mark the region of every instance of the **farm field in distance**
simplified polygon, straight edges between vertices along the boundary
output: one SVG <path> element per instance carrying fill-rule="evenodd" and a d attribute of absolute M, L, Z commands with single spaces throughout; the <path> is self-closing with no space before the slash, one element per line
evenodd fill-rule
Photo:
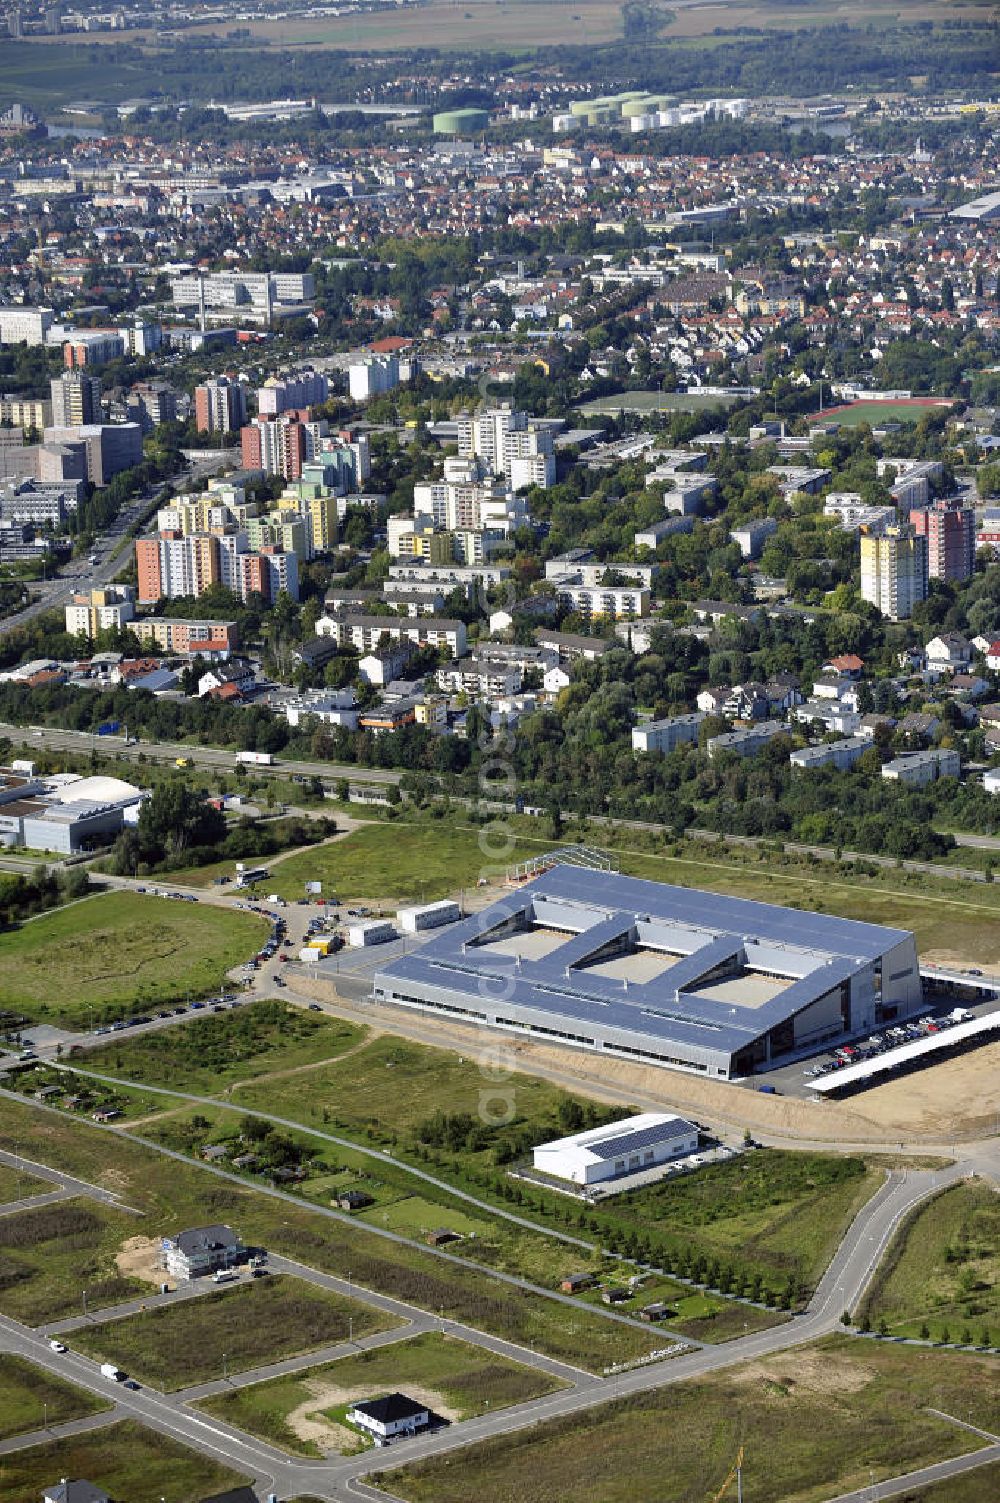
<path fill-rule="evenodd" d="M 237 1372 L 348 1339 L 351 1320 L 356 1337 L 393 1327 L 394 1320 L 376 1309 L 289 1276 L 272 1274 L 260 1279 L 215 1289 L 191 1299 L 78 1330 L 68 1337 L 69 1344 L 103 1361 L 113 1361 L 137 1377 L 167 1392 L 222 1376 L 225 1359 L 229 1371 Z"/>
<path fill-rule="evenodd" d="M 563 1387 L 559 1380 L 461 1340 L 436 1332 L 429 1332 L 295 1374 L 244 1387 L 200 1401 L 200 1406 L 220 1419 L 298 1455 L 317 1457 L 341 1450 L 357 1434 L 337 1423 L 348 1404 L 399 1388 L 447 1419 L 466 1419 L 543 1396 Z"/>
<path fill-rule="evenodd" d="M 62 1380 L 16 1354 L 0 1353 L 0 1440 L 32 1432 L 45 1424 L 55 1425 L 108 1410 L 112 1407 L 110 1402 L 101 1400 L 75 1385 Z"/>
<path fill-rule="evenodd" d="M 559 0 L 553 5 L 540 6 L 512 0 L 497 8 L 487 0 L 431 0 L 427 6 L 402 8 L 390 16 L 381 11 L 350 15 L 337 20 L 289 16 L 273 22 L 249 21 L 253 41 L 291 48 L 307 47 L 400 51 L 431 47 L 447 51 L 502 50 L 515 53 L 563 43 L 571 30 L 579 46 L 598 46 L 622 38 L 621 9 L 605 0 Z M 818 27 L 873 18 L 861 0 L 826 0 L 805 4 L 765 4 L 760 0 L 738 0 L 720 17 L 718 4 L 706 3 L 664 10 L 658 41 L 708 47 L 729 39 L 740 30 L 761 31 Z M 895 0 L 885 13 L 885 20 L 940 20 L 943 7 L 930 0 Z M 981 19 L 981 9 L 960 0 L 948 0 L 948 17 Z M 218 35 L 216 22 L 186 29 L 185 35 Z M 722 20 L 726 31 L 722 37 L 716 36 Z"/>
<path fill-rule="evenodd" d="M 973 1181 L 951 1187 L 924 1205 L 903 1225 L 883 1264 L 863 1311 L 877 1330 L 883 1321 L 893 1335 L 988 1345 L 1000 1344 L 1000 1196 L 985 1182 Z"/>
<path fill-rule="evenodd" d="M 632 1503 L 639 1497 L 671 1503 L 710 1496 L 726 1477 L 740 1444 L 745 1446 L 744 1488 L 755 1503 L 814 1503 L 875 1481 L 979 1448 L 982 1439 L 927 1412 L 931 1407 L 989 1427 L 993 1420 L 1000 1361 L 887 1346 L 838 1336 L 702 1379 L 534 1427 L 530 1432 L 497 1438 L 427 1462 L 387 1468 L 377 1476 L 388 1492 L 411 1503 L 458 1503 L 485 1494 L 502 1501 L 543 1496 L 547 1503 Z"/>
<path fill-rule="evenodd" d="M 134 1421 L 126 1420 L 107 1427 L 6 1454 L 0 1472 L 0 1503 L 21 1503 L 41 1497 L 42 1489 L 63 1477 L 84 1478 L 107 1491 L 111 1497 L 133 1503 L 160 1503 L 165 1496 L 172 1503 L 199 1503 L 207 1496 L 245 1483 L 246 1477 Z"/>
<path fill-rule="evenodd" d="M 21 1009 L 34 1020 L 84 1028 L 110 1014 L 116 1015 L 191 995 L 199 996 L 220 985 L 227 971 L 251 955 L 267 933 L 266 921 L 256 915 L 125 892 L 103 893 L 45 915 L 0 937 L 0 990 L 5 1006 Z"/>

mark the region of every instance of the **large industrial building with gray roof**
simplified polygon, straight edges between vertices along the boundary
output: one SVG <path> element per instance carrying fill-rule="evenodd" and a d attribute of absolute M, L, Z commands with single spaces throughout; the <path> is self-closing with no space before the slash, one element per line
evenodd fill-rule
<path fill-rule="evenodd" d="M 532 881 L 392 962 L 374 977 L 375 999 L 614 1056 L 730 1079 L 786 1062 L 920 1009 L 921 985 L 914 936 L 905 931 L 557 863 Z"/>

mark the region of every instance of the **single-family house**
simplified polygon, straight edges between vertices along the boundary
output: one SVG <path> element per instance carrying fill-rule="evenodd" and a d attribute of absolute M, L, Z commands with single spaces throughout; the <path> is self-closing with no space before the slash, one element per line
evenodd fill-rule
<path fill-rule="evenodd" d="M 42 1492 L 42 1503 L 110 1503 L 109 1495 L 97 1486 L 84 1479 L 73 1479 L 63 1478 L 58 1483 L 47 1486 Z"/>
<path fill-rule="evenodd" d="M 352 1406 L 347 1412 L 346 1417 L 348 1421 L 369 1432 L 378 1444 L 384 1444 L 396 1437 L 411 1435 L 430 1425 L 430 1414 L 425 1406 L 396 1391 L 376 1399 L 360 1402 Z"/>
<path fill-rule="evenodd" d="M 167 1273 L 178 1279 L 189 1280 L 240 1264 L 246 1260 L 247 1250 L 239 1236 L 227 1225 L 216 1224 L 182 1231 L 171 1238 L 163 1238 L 163 1248 Z"/>
<path fill-rule="evenodd" d="M 972 651 L 971 643 L 958 632 L 945 632 L 933 638 L 925 644 L 924 651 L 928 668 L 945 669 L 959 669 L 971 663 Z"/>
<path fill-rule="evenodd" d="M 350 1212 L 362 1209 L 373 1204 L 373 1197 L 362 1190 L 352 1188 L 340 1192 L 336 1197 L 336 1204 L 339 1209 Z"/>

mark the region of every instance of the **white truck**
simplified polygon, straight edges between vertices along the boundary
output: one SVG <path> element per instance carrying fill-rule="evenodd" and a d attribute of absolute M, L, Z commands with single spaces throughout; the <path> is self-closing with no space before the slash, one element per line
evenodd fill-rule
<path fill-rule="evenodd" d="M 124 1382 L 127 1376 L 126 1372 L 121 1369 L 112 1363 L 102 1363 L 100 1369 L 101 1375 L 115 1382 Z"/>
<path fill-rule="evenodd" d="M 213 1275 L 213 1282 L 216 1284 L 222 1284 L 236 1281 L 238 1277 L 237 1271 L 233 1269 L 217 1269 Z"/>
<path fill-rule="evenodd" d="M 273 765 L 275 760 L 272 754 L 264 752 L 252 751 L 241 751 L 236 753 L 235 759 L 237 764 L 246 765 L 252 765 L 269 766 Z"/>

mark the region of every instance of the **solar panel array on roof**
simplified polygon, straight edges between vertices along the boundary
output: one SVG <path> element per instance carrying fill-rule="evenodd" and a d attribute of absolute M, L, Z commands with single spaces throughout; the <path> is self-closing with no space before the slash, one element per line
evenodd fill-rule
<path fill-rule="evenodd" d="M 906 931 L 559 864 L 535 880 L 392 962 L 374 977 L 375 998 L 464 1017 L 469 1020 L 719 1076 L 742 1074 L 793 1050 L 819 1048 L 851 1031 L 878 1024 L 883 999 L 898 1017 L 908 1016 L 922 1000 L 914 936 Z M 678 955 L 670 967 L 648 974 L 605 972 L 602 963 L 642 949 L 655 940 Z M 539 926 L 566 936 L 543 953 L 529 954 L 516 936 Z M 717 985 L 760 974 L 780 979 L 770 994 Z"/>
<path fill-rule="evenodd" d="M 581 1148 L 603 1160 L 609 1160 L 661 1142 L 666 1138 L 677 1135 L 680 1131 L 688 1129 L 688 1125 L 675 1118 L 666 1122 L 595 1142 L 585 1142 L 580 1144 Z"/>

